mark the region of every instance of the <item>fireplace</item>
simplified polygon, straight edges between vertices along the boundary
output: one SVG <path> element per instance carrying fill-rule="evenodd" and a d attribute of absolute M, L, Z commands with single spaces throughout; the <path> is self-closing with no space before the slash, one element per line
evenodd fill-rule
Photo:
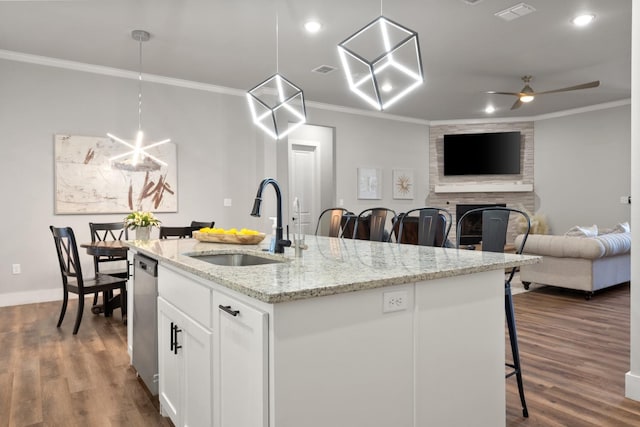
<path fill-rule="evenodd" d="M 480 243 L 482 239 L 482 216 L 480 212 L 478 212 L 467 217 L 460 232 L 460 245 L 472 245 Z M 474 209 L 486 207 L 506 207 L 506 204 L 456 204 L 456 222 L 468 211 Z"/>

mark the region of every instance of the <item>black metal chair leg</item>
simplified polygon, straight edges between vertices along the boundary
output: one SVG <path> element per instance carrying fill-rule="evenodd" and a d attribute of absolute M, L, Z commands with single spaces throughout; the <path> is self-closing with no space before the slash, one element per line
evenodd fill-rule
<path fill-rule="evenodd" d="M 513 365 L 507 365 L 514 369 L 513 373 L 507 375 L 507 377 L 515 374 L 516 378 L 521 402 L 523 410 L 523 416 L 528 418 L 528 410 L 526 404 L 524 393 L 524 389 L 522 377 L 518 346 L 515 319 L 511 289 L 508 283 L 505 286 L 505 310 L 508 329 L 513 360 Z"/>

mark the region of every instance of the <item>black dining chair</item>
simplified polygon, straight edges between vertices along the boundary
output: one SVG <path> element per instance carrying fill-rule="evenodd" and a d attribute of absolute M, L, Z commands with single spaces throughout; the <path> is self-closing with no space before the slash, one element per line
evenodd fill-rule
<path fill-rule="evenodd" d="M 94 256 L 94 272 L 96 275 L 101 274 L 106 274 L 126 279 L 129 275 L 129 270 L 126 263 L 127 259 L 126 256 Z M 107 223 L 95 223 L 89 222 L 92 242 L 116 240 L 128 240 L 128 231 L 123 222 Z M 107 270 L 103 268 L 101 270 L 101 266 L 107 263 L 115 268 L 116 264 L 118 268 Z M 124 267 L 121 265 L 124 260 L 125 264 Z"/>
<path fill-rule="evenodd" d="M 393 227 L 393 222 L 396 217 L 395 211 L 391 209 L 380 207 L 366 209 L 359 213 L 356 219 L 354 228 L 353 237 L 355 239 L 357 238 L 367 240 L 385 242 L 389 242 L 392 235 L 391 231 Z M 387 218 L 391 218 L 391 226 L 388 231 L 386 227 Z M 368 233 L 359 232 L 358 228 L 362 229 L 368 226 Z"/>
<path fill-rule="evenodd" d="M 329 237 L 343 237 L 344 233 L 344 230 L 348 224 L 350 212 L 346 209 L 342 208 L 328 208 L 321 213 L 318 219 L 315 234 L 318 235 L 321 227 L 326 229 L 328 224 L 327 235 Z M 328 223 L 326 225 L 327 219 L 328 217 Z M 342 220 L 346 217 L 346 221 Z"/>
<path fill-rule="evenodd" d="M 215 224 L 215 221 L 208 222 L 198 221 L 191 221 L 190 227 L 194 228 L 197 230 L 207 227 L 209 228 L 213 228 Z"/>
<path fill-rule="evenodd" d="M 181 239 L 184 238 L 192 238 L 192 232 L 199 229 L 194 227 L 189 226 L 185 227 L 180 227 L 160 226 L 159 229 L 159 239 L 166 239 L 170 237 L 173 237 Z"/>
<path fill-rule="evenodd" d="M 58 228 L 49 226 L 53 236 L 60 267 L 63 289 L 63 302 L 57 326 L 60 327 L 64 318 L 68 302 L 68 292 L 78 294 L 78 308 L 73 333 L 77 334 L 83 315 L 85 296 L 102 292 L 105 301 L 104 312 L 105 316 L 111 316 L 113 310 L 108 303 L 110 293 L 116 289 L 120 290 L 120 306 L 123 319 L 126 315 L 126 285 L 127 279 L 102 274 L 90 279 L 84 278 L 79 257 L 75 236 L 71 227 Z"/>
<path fill-rule="evenodd" d="M 95 276 L 102 274 L 106 274 L 112 276 L 125 279 L 129 277 L 129 268 L 126 256 L 93 256 L 94 266 L 94 272 Z M 96 223 L 90 222 L 89 224 L 92 242 L 115 240 L 128 240 L 128 230 L 123 222 L 101 223 Z M 98 303 L 98 293 L 94 294 L 93 307 Z M 102 266 L 111 266 L 111 269 L 100 268 Z"/>
<path fill-rule="evenodd" d="M 481 251 L 504 253 L 510 215 L 514 214 L 523 218 L 526 225 L 521 243 L 515 250 L 515 254 L 522 254 L 531 226 L 530 217 L 524 212 L 516 209 L 504 207 L 484 207 L 470 210 L 463 214 L 458 221 L 456 237 L 457 243 L 456 247 L 460 248 L 461 231 L 465 221 L 476 220 L 473 216 L 481 215 L 482 221 L 482 234 Z M 528 417 L 528 411 L 525 399 L 518 345 L 515 318 L 511 288 L 511 281 L 516 271 L 516 267 L 513 267 L 505 280 L 505 311 L 513 362 L 505 364 L 511 371 L 506 374 L 506 378 L 516 375 L 517 383 L 524 417 Z"/>
<path fill-rule="evenodd" d="M 443 247 L 446 245 L 448 237 L 452 224 L 452 216 L 450 212 L 445 209 L 437 208 L 426 207 L 409 210 L 408 212 L 399 214 L 394 224 L 394 231 L 397 243 L 404 243 L 415 244 L 423 246 L 434 246 Z M 419 214 L 416 216 L 412 214 Z"/>

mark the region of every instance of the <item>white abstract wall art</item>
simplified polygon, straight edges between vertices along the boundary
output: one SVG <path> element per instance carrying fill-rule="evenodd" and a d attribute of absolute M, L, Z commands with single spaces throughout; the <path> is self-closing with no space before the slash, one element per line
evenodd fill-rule
<path fill-rule="evenodd" d="M 382 170 L 375 168 L 359 168 L 357 169 L 358 176 L 357 199 L 382 199 Z"/>
<path fill-rule="evenodd" d="M 176 144 L 168 143 L 148 149 L 149 154 L 167 164 L 163 165 L 146 156 L 134 166 L 129 156 L 109 160 L 129 149 L 125 146 L 106 137 L 83 136 L 56 134 L 55 139 L 54 157 L 55 161 L 55 214 L 127 213 L 136 210 L 160 212 L 177 212 L 177 167 Z"/>
<path fill-rule="evenodd" d="M 393 187 L 393 199 L 414 199 L 414 173 L 413 169 L 395 169 L 392 171 Z"/>

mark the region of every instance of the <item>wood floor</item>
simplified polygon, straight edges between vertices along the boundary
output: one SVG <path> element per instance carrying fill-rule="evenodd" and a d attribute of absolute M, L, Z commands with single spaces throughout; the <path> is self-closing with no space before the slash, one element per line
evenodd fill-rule
<path fill-rule="evenodd" d="M 507 379 L 507 427 L 524 426 L 611 427 L 640 426 L 640 403 L 624 398 L 625 374 L 629 369 L 629 339 L 630 331 L 629 284 L 608 289 L 596 294 L 590 301 L 585 301 L 584 294 L 555 288 L 543 287 L 534 291 L 514 296 L 514 302 L 526 398 L 530 416 L 526 420 L 522 415 L 515 378 Z"/>
<path fill-rule="evenodd" d="M 0 308 L 0 426 L 69 426 L 170 426 L 169 422 L 160 417 L 157 408 L 157 399 L 153 400 L 138 380 L 134 371 L 129 365 L 129 359 L 126 348 L 126 326 L 122 324 L 119 309 L 111 319 L 93 315 L 89 309 L 91 300 L 87 299 L 83 320 L 77 335 L 72 336 L 77 300 L 70 301 L 66 316 L 61 328 L 55 328 L 61 303 L 53 302 Z"/>
<path fill-rule="evenodd" d="M 76 305 L 72 300 L 65 321 L 60 329 L 55 328 L 60 302 L 0 308 L 0 426 L 170 426 L 169 422 L 158 415 L 157 401 L 150 397 L 130 367 L 126 347 L 126 327 L 121 323 L 119 313 L 109 319 L 86 312 L 78 336 L 71 335 Z M 528 419 L 522 418 L 515 378 L 507 379 L 507 426 L 625 427 L 640 426 L 640 403 L 624 398 L 624 376 L 629 368 L 629 285 L 622 285 L 597 294 L 588 302 L 581 294 L 549 288 L 542 288 L 514 297 L 526 396 L 530 415 Z"/>

